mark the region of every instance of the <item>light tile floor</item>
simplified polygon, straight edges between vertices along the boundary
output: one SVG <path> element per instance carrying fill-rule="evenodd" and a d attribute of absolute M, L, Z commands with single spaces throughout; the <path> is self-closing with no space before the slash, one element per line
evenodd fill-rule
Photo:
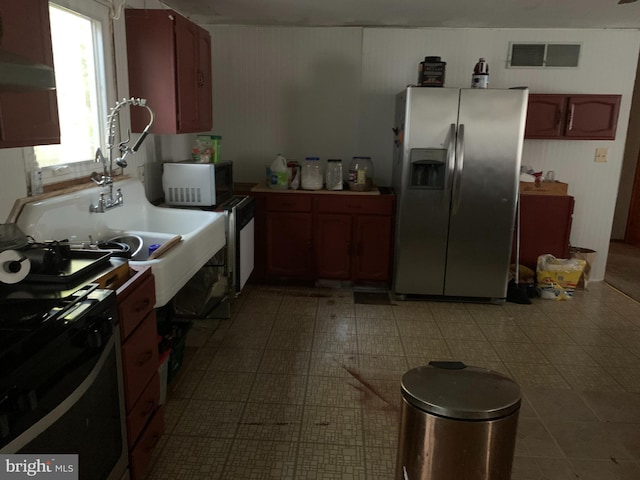
<path fill-rule="evenodd" d="M 233 306 L 232 319 L 223 321 L 215 330 L 200 322 L 190 333 L 190 342 L 199 346 L 194 357 L 171 385 L 166 410 L 166 433 L 157 447 L 148 480 L 171 479 L 258 479 L 393 480 L 397 445 L 400 377 L 407 370 L 436 359 L 455 359 L 508 374 L 521 385 L 523 392 L 512 480 L 640 480 L 640 305 L 604 283 L 591 283 L 588 291 L 577 291 L 572 301 L 561 302 L 535 299 L 532 305 L 490 305 L 413 301 L 389 305 L 355 304 L 351 289 L 249 286 Z"/>

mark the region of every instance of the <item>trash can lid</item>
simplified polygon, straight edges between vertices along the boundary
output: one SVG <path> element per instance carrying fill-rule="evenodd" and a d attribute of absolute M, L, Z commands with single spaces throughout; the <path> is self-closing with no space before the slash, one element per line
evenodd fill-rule
<path fill-rule="evenodd" d="M 520 408 L 521 392 L 519 385 L 508 377 L 497 372 L 473 366 L 468 366 L 461 362 L 431 362 L 427 365 L 415 368 L 403 374 L 401 387 L 403 396 L 408 403 L 425 412 L 454 419 L 467 420 L 489 420 L 507 416 L 515 412 Z"/>

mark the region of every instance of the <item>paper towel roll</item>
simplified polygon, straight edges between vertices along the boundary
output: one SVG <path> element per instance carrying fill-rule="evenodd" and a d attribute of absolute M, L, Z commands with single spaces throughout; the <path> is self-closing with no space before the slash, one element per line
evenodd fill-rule
<path fill-rule="evenodd" d="M 24 279 L 28 274 L 30 270 L 30 260 L 15 250 L 6 250 L 1 252 L 0 253 L 0 283 L 12 284 L 17 283 Z"/>

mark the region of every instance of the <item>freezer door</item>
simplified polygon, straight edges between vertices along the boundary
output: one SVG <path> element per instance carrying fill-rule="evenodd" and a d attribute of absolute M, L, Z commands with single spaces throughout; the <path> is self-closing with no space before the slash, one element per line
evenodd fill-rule
<path fill-rule="evenodd" d="M 458 111 L 459 89 L 409 87 L 397 100 L 396 126 L 399 140 L 394 157 L 393 181 L 397 197 L 397 214 L 393 290 L 399 294 L 443 295 L 444 290 L 445 266 L 454 155 L 455 131 Z"/>
<path fill-rule="evenodd" d="M 505 298 L 506 294 L 513 233 L 521 156 L 528 94 L 528 90 L 461 89 L 454 184 L 453 185 L 445 286 L 445 295 L 474 297 Z"/>

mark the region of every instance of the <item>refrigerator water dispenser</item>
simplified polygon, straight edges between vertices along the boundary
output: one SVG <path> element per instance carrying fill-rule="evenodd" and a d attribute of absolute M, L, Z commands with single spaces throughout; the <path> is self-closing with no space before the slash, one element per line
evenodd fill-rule
<path fill-rule="evenodd" d="M 412 149 L 410 153 L 411 171 L 411 187 L 416 188 L 433 189 L 440 190 L 444 189 L 445 183 L 446 161 L 447 149 L 427 149 L 421 148 L 419 149 Z"/>

